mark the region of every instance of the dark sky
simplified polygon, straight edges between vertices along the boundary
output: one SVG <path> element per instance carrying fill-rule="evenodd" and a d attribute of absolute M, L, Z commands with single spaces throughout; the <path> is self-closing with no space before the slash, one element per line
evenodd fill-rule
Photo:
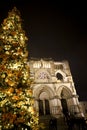
<path fill-rule="evenodd" d="M 76 3 L 64 2 L 63 4 L 63 1 L 59 3 L 58 0 L 51 1 L 45 0 L 37 1 L 39 0 L 33 1 L 35 0 L 2 0 L 4 1 L 0 3 L 0 23 L 2 23 L 3 19 L 6 18 L 9 10 L 13 10 L 12 9 L 15 5 L 21 14 L 21 18 L 23 19 L 23 25 L 25 32 L 26 30 L 27 37 L 29 37 L 28 47 L 29 51 L 29 59 L 30 57 L 43 58 L 52 58 L 57 61 L 68 60 L 70 65 L 71 71 L 75 85 L 80 100 L 87 100 L 87 82 L 86 84 L 87 78 L 87 59 L 86 55 L 87 51 L 87 10 L 85 5 L 87 4 L 83 3 Z"/>

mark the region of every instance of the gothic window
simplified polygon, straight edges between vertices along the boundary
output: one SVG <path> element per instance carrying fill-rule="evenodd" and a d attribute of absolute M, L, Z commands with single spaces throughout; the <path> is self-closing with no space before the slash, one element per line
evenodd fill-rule
<path fill-rule="evenodd" d="M 56 76 L 58 80 L 63 80 L 63 78 L 62 74 L 58 73 L 57 72 Z"/>

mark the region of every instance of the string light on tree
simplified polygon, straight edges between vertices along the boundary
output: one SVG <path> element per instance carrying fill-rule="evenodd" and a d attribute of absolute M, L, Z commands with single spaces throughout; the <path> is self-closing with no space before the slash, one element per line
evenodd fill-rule
<path fill-rule="evenodd" d="M 26 42 L 28 39 L 26 36 L 25 32 L 22 28 L 22 24 L 21 23 L 22 21 L 20 17 L 20 12 L 14 7 L 8 14 L 8 16 L 3 22 L 1 25 L 0 30 L 0 130 L 4 129 L 8 130 L 14 128 L 22 130 L 25 125 L 33 130 L 39 130 L 38 118 L 38 114 L 35 110 L 33 106 L 34 104 L 34 100 L 32 91 L 30 87 L 31 82 L 29 74 L 29 65 L 27 64 L 28 60 L 28 54 Z"/>

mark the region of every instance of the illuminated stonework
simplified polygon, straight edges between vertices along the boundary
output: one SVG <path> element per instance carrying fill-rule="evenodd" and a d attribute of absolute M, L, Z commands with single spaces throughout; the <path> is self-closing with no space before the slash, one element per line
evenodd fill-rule
<path fill-rule="evenodd" d="M 33 59 L 33 58 L 29 61 L 30 71 L 30 78 L 34 81 L 31 87 L 33 90 L 33 95 L 35 98 L 35 107 L 41 116 L 42 115 L 50 115 L 48 114 L 54 115 L 57 117 L 64 115 L 62 113 L 62 112 L 64 109 L 71 113 L 72 114 L 76 114 L 76 116 L 82 116 L 83 114 L 81 110 L 80 105 L 78 99 L 78 95 L 77 95 L 73 80 L 70 70 L 69 63 L 66 61 L 58 62 L 51 59 Z M 66 105 L 63 104 L 65 103 Z"/>

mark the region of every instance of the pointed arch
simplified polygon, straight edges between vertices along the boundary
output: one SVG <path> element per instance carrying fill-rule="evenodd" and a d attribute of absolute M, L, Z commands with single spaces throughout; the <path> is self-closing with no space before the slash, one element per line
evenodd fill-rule
<path fill-rule="evenodd" d="M 72 113 L 72 111 L 76 111 L 73 109 L 78 108 L 77 107 L 75 103 L 74 97 L 72 92 L 67 86 L 61 85 L 63 86 L 60 86 L 57 90 L 58 95 L 60 98 L 62 108 L 64 112 L 65 113 L 69 112 Z M 73 107 L 74 107 L 75 108 L 73 108 Z"/>
<path fill-rule="evenodd" d="M 49 86 L 45 85 L 38 85 L 40 86 L 35 86 L 36 89 L 33 90 L 33 96 L 37 99 L 39 99 L 41 93 L 47 93 L 47 94 L 49 97 L 50 100 L 54 95 L 54 92 Z M 38 90 L 37 91 L 37 89 L 38 89 Z"/>
<path fill-rule="evenodd" d="M 46 115 L 50 114 L 50 100 L 54 94 L 54 92 L 53 92 L 51 88 L 50 90 L 50 87 L 46 85 L 40 85 L 37 87 L 38 89 L 37 91 L 36 89 L 32 92 L 34 92 L 34 97 L 37 99 L 39 111 L 39 115 Z"/>
<path fill-rule="evenodd" d="M 65 76 L 66 78 L 66 73 L 62 70 L 57 70 L 55 73 L 56 76 L 58 73 L 62 75 L 64 79 Z"/>
<path fill-rule="evenodd" d="M 57 90 L 57 94 L 61 99 L 64 95 L 65 98 L 68 98 L 72 96 L 72 92 L 71 91 L 67 86 L 61 85 Z"/>

